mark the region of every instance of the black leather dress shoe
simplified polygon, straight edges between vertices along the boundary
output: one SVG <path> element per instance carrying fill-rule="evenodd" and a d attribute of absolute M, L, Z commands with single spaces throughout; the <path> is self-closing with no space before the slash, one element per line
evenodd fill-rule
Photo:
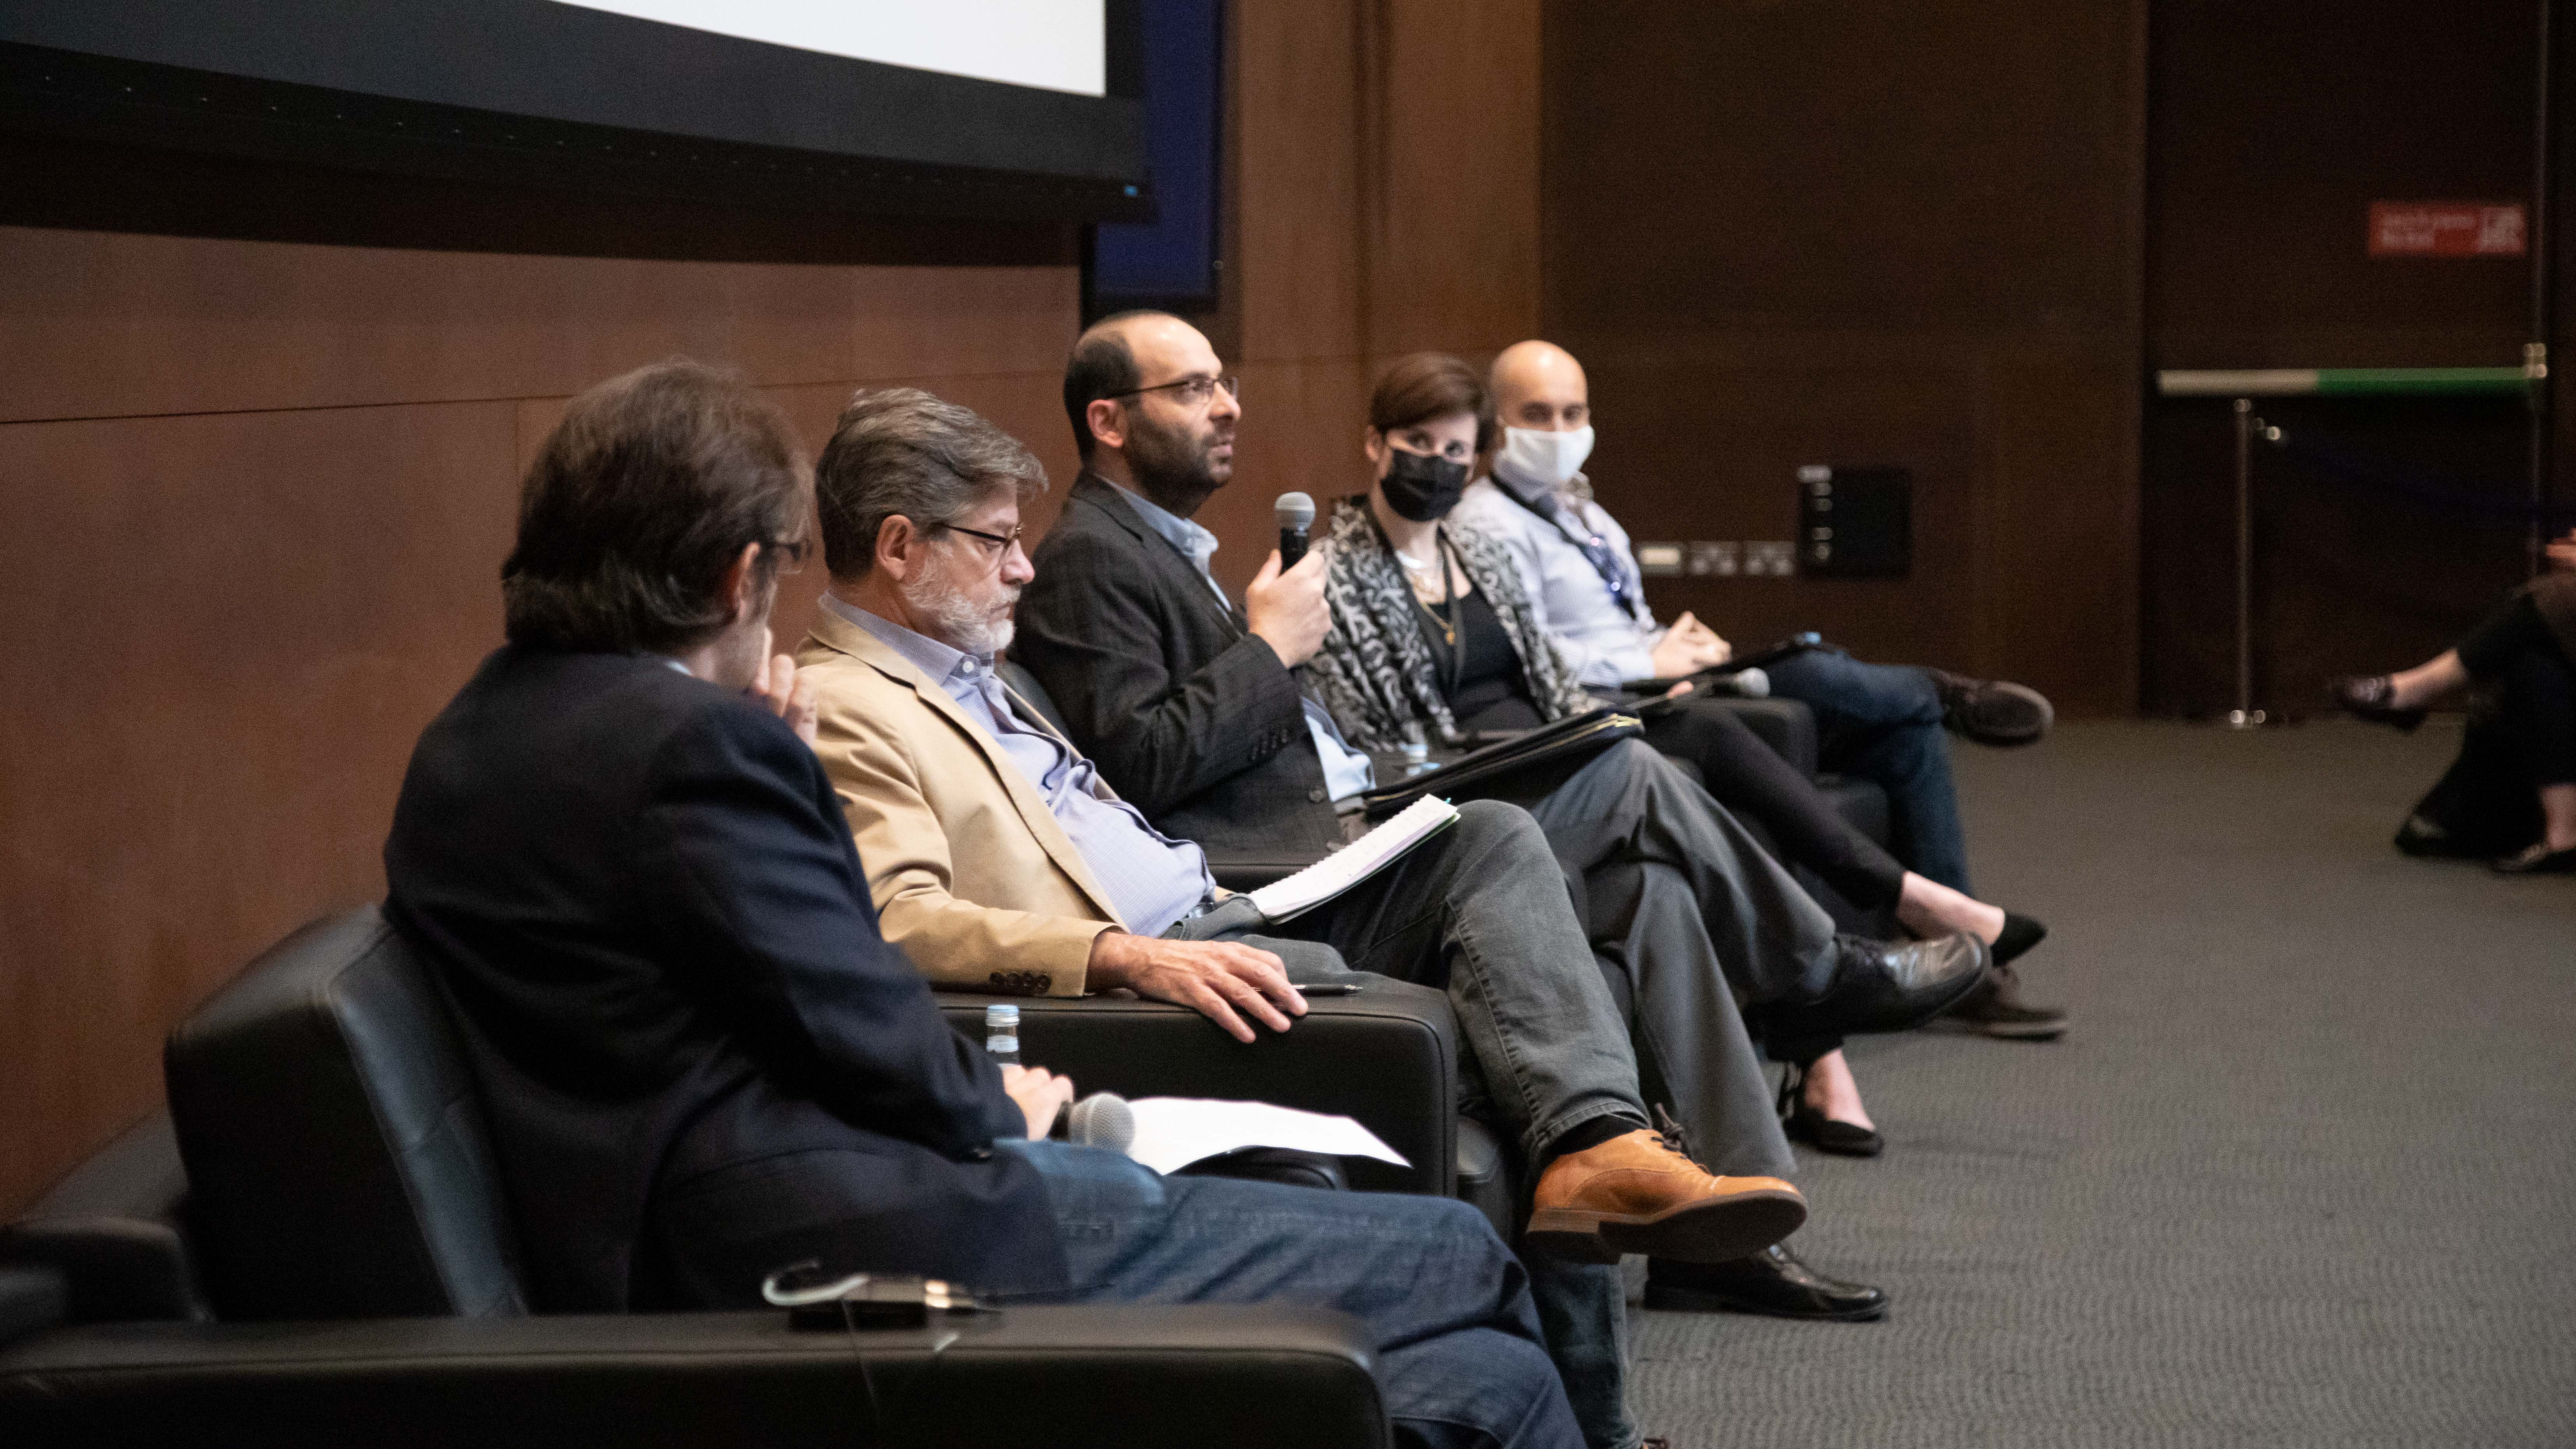
<path fill-rule="evenodd" d="M 2398 708 L 2393 705 L 2394 685 L 2389 675 L 2341 677 L 2328 682 L 2328 694 L 2337 708 L 2367 721 L 2388 724 L 2410 734 L 2425 721 L 2429 711 L 2422 708 Z"/>
<path fill-rule="evenodd" d="M 1909 1030 L 1933 1018 L 1975 989 L 1992 962 L 1989 946 L 1974 935 L 1960 933 L 1932 940 L 1895 944 L 1849 935 L 1836 937 L 1837 964 L 1832 983 L 1820 999 L 1808 1003 L 1771 1005 L 1757 1015 L 1761 1031 L 1771 1041 L 1815 1040 L 1842 1035 Z"/>
<path fill-rule="evenodd" d="M 1685 1264 L 1650 1258 L 1644 1300 L 1646 1308 L 1687 1311 L 1729 1311 L 1822 1321 L 1866 1321 L 1884 1316 L 1888 1300 L 1883 1289 L 1831 1279 L 1810 1268 L 1783 1246 L 1775 1245 L 1754 1255 L 1718 1264 Z"/>
<path fill-rule="evenodd" d="M 2491 861 L 2491 868 L 2499 874 L 2512 875 L 2576 874 L 2576 847 L 2552 851 L 2544 838 L 2521 852 Z"/>
<path fill-rule="evenodd" d="M 2005 747 L 2030 744 L 2042 738 L 2053 725 L 2053 707 L 2043 695 L 2026 686 L 2004 681 L 1979 680 L 1927 668 L 1944 709 L 1944 727 L 1964 738 L 1987 745 Z"/>

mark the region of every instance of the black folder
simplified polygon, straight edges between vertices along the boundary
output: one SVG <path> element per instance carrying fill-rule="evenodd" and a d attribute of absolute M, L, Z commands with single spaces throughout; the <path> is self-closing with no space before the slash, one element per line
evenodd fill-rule
<path fill-rule="evenodd" d="M 1618 741 L 1642 734 L 1643 724 L 1633 713 L 1603 706 L 1474 750 L 1403 780 L 1371 790 L 1360 796 L 1366 815 L 1374 819 L 1397 811 L 1424 795 L 1434 795 L 1453 800 L 1488 796 L 1524 773 L 1583 760 Z"/>

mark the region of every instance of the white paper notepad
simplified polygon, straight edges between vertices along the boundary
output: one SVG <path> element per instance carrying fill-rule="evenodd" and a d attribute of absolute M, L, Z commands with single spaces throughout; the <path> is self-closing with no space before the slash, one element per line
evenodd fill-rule
<path fill-rule="evenodd" d="M 1459 816 L 1456 808 L 1445 801 L 1425 795 L 1354 842 L 1313 865 L 1250 893 L 1253 904 L 1268 921 L 1284 921 L 1353 887 L 1426 838 L 1451 824 Z"/>
<path fill-rule="evenodd" d="M 1331 1155 L 1365 1157 L 1407 1167 L 1410 1163 L 1364 1126 L 1350 1117 L 1315 1113 L 1265 1103 L 1164 1097 L 1131 1100 L 1136 1131 L 1127 1153 L 1134 1160 L 1165 1175 L 1207 1158 L 1249 1147 L 1278 1147 Z"/>

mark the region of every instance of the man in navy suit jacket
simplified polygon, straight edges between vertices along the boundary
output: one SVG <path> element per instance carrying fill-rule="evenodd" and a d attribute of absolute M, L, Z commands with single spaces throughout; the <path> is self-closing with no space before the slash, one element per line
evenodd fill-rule
<path fill-rule="evenodd" d="M 504 586 L 508 638 L 421 738 L 386 847 L 390 918 L 423 946 L 454 1006 L 479 1080 L 538 1308 L 559 1311 L 756 1304 L 763 1274 L 794 1263 L 948 1277 L 998 1296 L 1085 1301 L 1282 1302 L 1342 1309 L 1369 1323 L 1391 1418 L 1408 1439 L 1568 1447 L 1581 1442 L 1515 1260 L 1476 1211 L 1454 1200 L 1331 1193 L 1223 1179 L 1161 1178 L 1116 1154 L 1042 1140 L 1072 1085 L 1040 1069 L 1001 1068 L 943 1022 L 918 972 L 882 940 L 852 839 L 811 744 L 814 708 L 767 628 L 778 575 L 802 561 L 811 476 L 782 415 L 732 376 L 683 361 L 637 370 L 576 398 L 529 473 Z"/>

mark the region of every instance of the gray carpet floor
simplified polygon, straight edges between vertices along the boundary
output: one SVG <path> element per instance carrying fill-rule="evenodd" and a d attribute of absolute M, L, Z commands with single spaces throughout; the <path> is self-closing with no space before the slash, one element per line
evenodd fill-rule
<path fill-rule="evenodd" d="M 2576 1445 L 2576 878 L 2501 880 L 2474 863 L 2409 861 L 2388 847 L 2395 825 L 2456 749 L 2457 731 L 2438 720 L 2414 737 L 2341 721 L 2248 736 L 2174 724 L 2072 725 L 2025 752 L 1958 752 L 1980 895 L 2046 919 L 2054 934 L 2023 963 L 2032 996 L 2068 1006 L 2075 1028 L 2057 1044 L 2027 1045 L 1928 1032 L 1858 1041 L 1850 1054 L 1890 1150 L 1874 1162 L 1801 1154 L 1815 1217 L 1792 1244 L 1818 1267 L 1890 1289 L 1893 1312 L 1877 1325 L 1830 1325 L 1634 1310 L 1639 1420 L 1678 1445 Z"/>

